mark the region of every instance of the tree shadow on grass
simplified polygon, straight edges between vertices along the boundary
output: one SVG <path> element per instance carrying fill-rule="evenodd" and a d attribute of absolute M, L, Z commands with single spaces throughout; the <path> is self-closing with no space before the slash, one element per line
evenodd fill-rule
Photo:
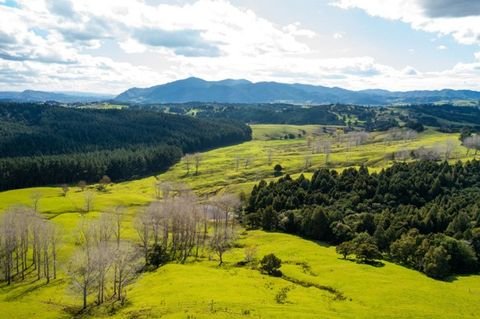
<path fill-rule="evenodd" d="M 340 257 L 337 259 L 342 260 L 352 262 L 359 264 L 367 265 L 372 266 L 378 268 L 384 267 L 385 265 L 386 264 L 381 261 L 377 260 L 358 260 L 354 258 L 346 258 Z"/>
<path fill-rule="evenodd" d="M 445 282 L 452 283 L 462 278 L 467 278 L 473 276 L 478 276 L 478 273 L 474 273 L 470 274 L 454 274 L 448 276 L 448 277 L 441 279 L 428 277 L 434 280 L 439 281 Z"/>
<path fill-rule="evenodd" d="M 335 245 L 330 244 L 329 243 L 316 240 L 310 240 L 319 246 L 326 248 L 329 248 Z M 301 237 L 299 238 L 306 239 L 302 237 Z"/>
<path fill-rule="evenodd" d="M 12 283 L 11 289 L 12 287 L 12 294 L 7 296 L 5 299 L 7 301 L 15 301 L 31 293 L 48 285 L 45 280 L 41 282 L 39 281 L 32 281 L 34 282 L 28 281 L 30 282 L 28 282 L 16 283 L 18 282 Z"/>

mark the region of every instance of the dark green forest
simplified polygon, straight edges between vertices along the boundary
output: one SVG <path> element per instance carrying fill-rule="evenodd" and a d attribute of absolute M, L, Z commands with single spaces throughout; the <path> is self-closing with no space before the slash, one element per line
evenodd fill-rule
<path fill-rule="evenodd" d="M 96 182 L 105 174 L 115 181 L 122 180 L 159 172 L 166 169 L 180 159 L 184 154 L 237 143 L 251 139 L 251 130 L 248 126 L 232 120 L 210 120 L 143 110 L 108 110 L 68 108 L 44 104 L 0 103 L 0 189 L 6 189 L 53 184 L 77 182 L 81 180 Z"/>
<path fill-rule="evenodd" d="M 252 189 L 244 217 L 245 224 L 252 228 L 261 228 L 268 231 L 282 231 L 339 245 L 336 250 L 345 258 L 354 254 L 358 261 L 368 262 L 382 257 L 421 271 L 434 278 L 446 278 L 452 274 L 473 273 L 479 269 L 480 247 L 480 161 L 453 164 L 421 161 L 412 163 L 398 163 L 377 173 L 370 173 L 366 167 L 345 169 L 342 173 L 326 169 L 317 170 L 309 180 L 302 176 L 294 180 L 287 175 L 272 183 L 261 182 Z"/>
<path fill-rule="evenodd" d="M 362 128 L 368 131 L 386 131 L 392 128 L 404 126 L 420 132 L 427 126 L 432 127 L 444 132 L 460 132 L 462 128 L 466 126 L 470 127 L 475 131 L 480 131 L 480 109 L 476 107 L 465 107 L 449 105 L 416 105 L 373 107 L 340 104 L 303 106 L 297 105 L 276 103 L 270 104 L 244 104 L 210 103 L 191 102 L 180 104 L 167 104 L 127 105 L 133 109 L 146 109 L 184 115 L 191 115 L 199 118 L 218 119 L 232 119 L 252 124 L 258 123 L 267 124 L 286 124 L 305 125 L 309 124 L 353 126 Z"/>

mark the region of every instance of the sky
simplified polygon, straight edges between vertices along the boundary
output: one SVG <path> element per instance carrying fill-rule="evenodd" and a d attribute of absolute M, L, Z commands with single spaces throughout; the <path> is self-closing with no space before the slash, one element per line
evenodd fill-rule
<path fill-rule="evenodd" d="M 480 0 L 108 0 L 0 0 L 0 91 L 29 89 L 53 91 L 75 91 L 117 94 L 131 87 L 147 87 L 194 76 L 208 80 L 245 79 L 252 81 L 275 81 L 289 83 L 302 83 L 359 90 L 364 89 L 384 89 L 400 91 L 450 88 L 480 90 Z"/>

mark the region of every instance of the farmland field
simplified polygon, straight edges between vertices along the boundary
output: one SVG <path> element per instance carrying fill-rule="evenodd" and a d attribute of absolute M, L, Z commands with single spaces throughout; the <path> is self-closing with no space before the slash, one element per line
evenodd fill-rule
<path fill-rule="evenodd" d="M 338 318 L 475 318 L 479 310 L 480 276 L 456 277 L 452 282 L 433 280 L 418 272 L 387 262 L 380 268 L 341 259 L 335 252 L 335 248 L 289 235 L 256 231 L 242 231 L 234 247 L 225 254 L 225 266 L 219 268 L 216 256 L 205 250 L 198 259 L 190 259 L 184 264 L 171 263 L 152 272 L 144 273 L 127 288 L 127 304 L 122 308 L 110 303 L 89 310 L 83 317 L 152 318 Z M 385 155 L 405 150 L 434 147 L 440 150 L 448 143 L 454 145 L 449 161 L 468 160 L 466 149 L 461 146 L 457 134 L 446 134 L 428 130 L 409 140 L 384 140 L 384 133 L 372 133 L 366 143 L 356 146 L 348 146 L 341 141 L 333 142 L 328 162 L 323 152 L 312 154 L 311 143 L 324 138 L 324 130 L 318 126 L 253 125 L 253 141 L 202 153 L 198 174 L 187 173 L 185 159 L 160 176 L 109 185 L 105 192 L 97 192 L 93 185 L 88 188 L 95 194 L 93 210 L 83 215 L 84 192 L 72 185 L 66 196 L 62 196 L 60 187 L 44 187 L 0 192 L 0 212 L 17 204 L 32 205 L 32 194 L 40 194 L 39 211 L 61 228 L 62 243 L 59 249 L 60 264 L 66 263 L 76 246 L 76 229 L 82 219 L 94 219 L 111 207 L 124 206 L 127 210 L 123 233 L 125 237 L 135 239 L 137 235 L 132 225 L 136 214 L 155 199 L 154 183 L 158 180 L 185 184 L 200 196 L 225 192 L 246 193 L 261 179 L 273 180 L 273 166 L 280 163 L 284 172 L 296 176 L 302 173 L 309 176 L 316 168 L 325 167 L 341 170 L 346 167 L 366 165 L 372 170 L 379 170 L 392 164 L 393 159 Z M 66 270 L 62 268 L 57 279 L 47 285 L 32 276 L 24 282 L 0 286 L 0 300 L 1 316 L 7 318 L 69 318 L 80 309 L 80 299 L 71 289 Z M 236 264 L 244 259 L 245 248 L 256 247 L 257 259 L 268 253 L 274 253 L 283 260 L 282 270 L 286 278 L 267 277 L 257 270 Z M 312 163 L 306 165 L 306 158 Z M 338 129 L 330 126 L 331 131 Z"/>

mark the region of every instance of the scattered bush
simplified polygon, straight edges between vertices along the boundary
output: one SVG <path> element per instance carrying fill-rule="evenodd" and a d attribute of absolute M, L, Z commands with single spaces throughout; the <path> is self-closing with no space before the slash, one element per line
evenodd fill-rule
<path fill-rule="evenodd" d="M 281 266 L 282 260 L 277 257 L 273 254 L 269 254 L 264 256 L 260 262 L 261 266 L 261 268 L 260 266 L 261 271 L 271 276 L 278 277 L 282 276 L 282 272 L 279 270 Z"/>

